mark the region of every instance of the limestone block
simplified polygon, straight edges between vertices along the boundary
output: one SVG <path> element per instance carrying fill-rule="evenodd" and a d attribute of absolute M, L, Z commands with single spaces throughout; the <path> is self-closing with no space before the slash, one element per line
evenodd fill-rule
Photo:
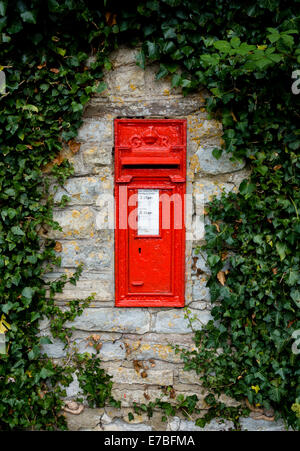
<path fill-rule="evenodd" d="M 93 344 L 94 344 L 93 340 L 82 340 L 76 339 L 73 343 L 76 347 L 77 351 L 80 353 L 87 353 L 91 355 L 97 354 L 103 362 L 109 361 L 120 360 L 125 360 L 125 348 L 122 342 L 106 342 L 102 343 L 102 346 L 98 353 Z M 101 344 L 101 337 L 99 341 Z"/>
<path fill-rule="evenodd" d="M 105 411 L 101 416 L 101 422 L 102 426 L 104 424 L 108 424 L 112 422 L 112 418 L 108 415 L 107 414 Z"/>
<path fill-rule="evenodd" d="M 135 308 L 126 309 L 112 308 L 87 308 L 80 317 L 78 317 L 72 322 L 68 322 L 65 326 L 70 327 L 74 326 L 77 329 L 88 331 L 103 331 L 135 333 L 142 334 L 148 332 L 150 327 L 150 313 L 144 310 Z"/>
<path fill-rule="evenodd" d="M 69 162 L 72 166 L 74 170 L 74 176 L 81 175 L 86 175 L 89 173 L 89 169 L 85 167 L 83 160 L 82 153 L 80 149 L 75 155 L 65 143 L 62 153 L 61 153 L 63 158 L 68 160 Z"/>
<path fill-rule="evenodd" d="M 45 344 L 41 345 L 41 352 L 46 354 L 50 358 L 61 358 L 65 356 L 66 356 L 67 351 L 68 350 L 64 349 L 65 345 L 62 341 L 58 339 L 50 338 L 52 342 L 51 344 Z"/>
<path fill-rule="evenodd" d="M 102 94 L 106 94 L 114 100 L 118 99 L 122 100 L 124 96 L 125 97 L 130 97 L 131 98 L 144 96 L 145 92 L 145 75 L 143 69 L 135 65 L 131 65 L 126 67 L 120 67 L 116 69 L 111 71 L 106 75 L 105 79 L 108 89 Z"/>
<path fill-rule="evenodd" d="M 181 431 L 227 431 L 233 428 L 233 424 L 231 421 L 225 420 L 223 422 L 215 420 L 213 420 L 209 423 L 203 428 L 196 426 L 194 422 L 192 421 L 184 420 L 182 419 L 178 430 Z"/>
<path fill-rule="evenodd" d="M 181 421 L 179 417 L 173 416 L 175 417 L 170 418 L 168 422 L 167 430 L 170 431 L 178 431 L 180 426 L 180 423 Z"/>
<path fill-rule="evenodd" d="M 113 182 L 111 172 L 110 173 L 104 174 L 100 174 L 95 177 L 95 176 L 69 178 L 65 183 L 64 187 L 58 187 L 54 194 L 54 202 L 56 203 L 60 202 L 63 195 L 68 196 L 69 200 L 68 205 L 89 205 L 96 204 L 98 197 L 109 192 L 112 192 L 113 186 Z M 53 186 L 51 191 L 54 191 Z"/>
<path fill-rule="evenodd" d="M 156 75 L 159 71 L 159 66 L 160 65 L 156 64 L 146 66 L 145 72 L 146 92 L 149 97 L 157 96 L 161 97 L 162 96 L 167 98 L 175 95 L 183 97 L 181 88 L 172 88 L 171 81 L 171 76 L 164 77 L 158 80 L 156 79 Z"/>
<path fill-rule="evenodd" d="M 122 337 L 125 342 L 128 341 L 135 342 L 139 341 L 141 343 L 156 343 L 160 344 L 162 343 L 166 344 L 166 338 L 165 334 L 151 333 L 143 334 L 143 338 L 139 335 L 131 334 L 124 334 Z M 193 334 L 187 335 L 172 333 L 168 335 L 167 340 L 167 344 L 175 345 L 178 344 L 185 345 L 189 346 L 189 345 L 193 344 Z"/>
<path fill-rule="evenodd" d="M 188 303 L 189 307 L 190 308 L 198 310 L 209 310 L 209 305 L 204 301 L 194 301 L 189 304 Z"/>
<path fill-rule="evenodd" d="M 68 283 L 65 286 L 62 293 L 56 293 L 55 298 L 58 301 L 67 301 L 75 299 L 84 299 L 93 294 L 95 301 L 109 301 L 114 299 L 113 275 L 109 273 L 99 273 L 93 272 L 91 273 L 84 271 L 75 285 Z M 47 281 L 55 280 L 59 278 L 62 273 L 49 273 L 45 279 Z M 67 272 L 68 277 L 73 275 L 73 271 Z"/>
<path fill-rule="evenodd" d="M 122 335 L 121 333 L 109 333 L 104 332 L 106 333 L 98 333 L 96 334 L 97 338 L 97 342 L 105 343 L 106 342 L 113 342 L 118 341 L 121 339 Z M 85 341 L 89 341 L 93 340 L 94 333 L 86 332 L 84 331 L 76 330 L 72 332 L 71 342 L 75 341 L 79 342 L 80 340 Z"/>
<path fill-rule="evenodd" d="M 114 342 L 107 342 L 103 343 L 103 345 L 100 351 L 99 355 L 102 361 L 120 360 L 124 360 L 126 356 L 125 347 L 121 341 L 118 341 Z"/>
<path fill-rule="evenodd" d="M 135 341 L 123 339 L 127 350 L 127 358 L 131 360 L 147 360 L 151 359 L 156 360 L 161 360 L 167 362 L 177 363 L 181 362 L 180 356 L 176 354 L 172 347 L 169 343 L 169 336 L 167 340 L 165 336 L 157 343 L 151 342 Z M 179 338 L 176 343 L 184 346 Z M 185 345 L 185 347 L 193 348 L 190 344 L 189 345 Z"/>
<path fill-rule="evenodd" d="M 101 416 L 103 415 L 104 409 L 96 408 L 95 409 L 89 408 L 85 408 L 80 415 L 76 415 L 69 413 L 63 413 L 66 417 L 68 425 L 68 429 L 72 431 L 78 431 L 83 429 L 87 429 L 91 430 L 96 429 L 99 425 Z"/>
<path fill-rule="evenodd" d="M 125 422 L 119 419 L 118 419 L 113 422 L 114 423 L 107 424 L 102 426 L 102 430 L 105 431 L 152 431 L 152 430 L 151 426 L 144 424 L 133 424 Z"/>
<path fill-rule="evenodd" d="M 195 248 L 193 251 L 193 259 L 194 263 L 192 267 L 193 272 L 197 274 L 197 270 L 201 270 L 200 271 L 210 275 L 211 273 L 210 269 L 207 264 L 207 255 L 205 251 L 201 250 L 197 253 Z M 202 282 L 205 282 L 206 280 L 205 276 L 203 276 Z"/>
<path fill-rule="evenodd" d="M 66 396 L 68 399 L 77 397 L 82 395 L 83 393 L 81 388 L 80 387 L 76 372 L 75 374 L 74 372 L 73 375 L 73 381 L 66 387 L 61 387 L 64 388 L 66 391 Z"/>
<path fill-rule="evenodd" d="M 183 334 L 191 332 L 188 319 L 185 318 L 185 312 L 182 310 L 168 310 L 166 311 L 162 311 L 157 313 L 154 324 L 153 331 L 160 333 L 181 333 Z M 196 313 L 197 319 L 193 323 L 193 329 L 201 329 L 212 317 L 208 311 L 198 311 L 192 311 L 191 316 L 192 318 Z"/>
<path fill-rule="evenodd" d="M 130 424 L 139 424 L 147 422 L 149 419 L 147 413 L 136 414 L 131 408 L 123 408 L 122 411 L 123 415 L 122 416 L 123 421 Z M 133 420 L 129 420 L 128 415 L 129 413 L 133 413 L 134 417 L 134 419 Z"/>
<path fill-rule="evenodd" d="M 106 234 L 107 240 L 99 239 L 98 238 L 89 240 L 61 240 L 62 250 L 59 254 L 61 258 L 61 266 L 65 268 L 73 268 L 82 263 L 87 271 L 93 270 L 98 271 L 107 270 L 112 267 L 113 249 L 113 243 L 111 238 Z"/>
<path fill-rule="evenodd" d="M 201 211 L 201 210 L 201 206 L 199 210 L 197 207 L 197 214 L 194 215 L 191 225 L 186 228 L 186 240 L 192 242 L 198 242 L 205 239 L 205 216 L 203 220 L 203 215 Z M 204 211 L 203 207 L 202 211 Z"/>
<path fill-rule="evenodd" d="M 113 65 L 114 68 L 123 67 L 121 66 L 130 65 L 135 65 L 137 56 L 140 50 L 138 47 L 134 48 L 130 48 L 122 46 L 121 45 L 118 49 L 112 52 L 111 53 L 109 57 L 110 61 Z"/>
<path fill-rule="evenodd" d="M 249 431 L 285 431 L 286 429 L 284 423 L 280 420 L 276 421 L 256 420 L 255 420 L 250 417 L 246 418 L 241 418 L 240 422 L 242 430 Z"/>
<path fill-rule="evenodd" d="M 228 406 L 232 407 L 236 407 L 241 405 L 241 402 L 238 401 L 224 394 L 219 395 L 221 396 L 216 397 L 217 400 L 221 402 L 222 402 Z"/>
<path fill-rule="evenodd" d="M 110 116 L 106 117 L 99 119 L 84 119 L 83 123 L 79 129 L 78 134 L 76 140 L 84 143 L 89 142 L 102 144 L 104 143 L 108 145 L 113 143 L 113 124 Z"/>
<path fill-rule="evenodd" d="M 233 156 L 224 151 L 219 159 L 215 158 L 212 153 L 214 147 L 205 147 L 199 146 L 196 155 L 198 162 L 198 166 L 195 166 L 194 171 L 213 175 L 223 174 L 238 171 L 244 168 L 246 162 L 232 161 L 229 159 Z"/>
<path fill-rule="evenodd" d="M 193 284 L 192 295 L 193 301 L 210 301 L 210 295 L 209 288 L 206 286 L 207 282 L 207 278 L 202 275 L 199 275 L 199 276 L 193 279 Z"/>
<path fill-rule="evenodd" d="M 108 372 L 113 378 L 113 382 L 116 384 L 136 384 L 161 385 L 166 386 L 173 385 L 173 370 L 160 370 L 150 369 L 146 370 L 147 377 L 143 377 L 134 369 L 111 365 L 112 366 L 106 366 Z"/>
<path fill-rule="evenodd" d="M 187 116 L 187 122 L 188 140 L 190 144 L 190 150 L 193 154 L 197 150 L 199 146 L 208 147 L 206 146 L 212 145 L 215 147 L 219 147 L 223 144 L 222 133 L 222 124 L 214 119 L 208 120 L 207 115 L 204 109 L 200 112 L 192 115 Z"/>
<path fill-rule="evenodd" d="M 90 168 L 92 174 L 94 171 L 94 167 L 102 165 L 110 165 L 112 162 L 112 148 L 103 144 L 91 143 L 86 143 L 81 146 L 81 149 L 84 163 L 86 167 Z"/>
<path fill-rule="evenodd" d="M 213 200 L 214 196 L 220 198 L 222 193 L 227 193 L 231 191 L 236 192 L 238 191 L 235 185 L 231 183 L 226 183 L 215 180 L 205 179 L 201 178 L 201 181 L 194 181 L 194 187 L 193 192 L 194 196 L 202 195 L 204 199 L 204 204 L 206 204 Z"/>
<path fill-rule="evenodd" d="M 59 223 L 63 230 L 62 232 L 57 230 L 51 230 L 49 233 L 49 238 L 59 239 L 64 238 L 86 238 L 94 235 L 95 229 L 95 218 L 96 214 L 95 210 L 87 206 L 79 207 L 75 209 L 69 208 L 62 210 L 54 210 L 53 215 L 53 219 Z"/>
<path fill-rule="evenodd" d="M 238 190 L 242 181 L 249 178 L 251 174 L 251 171 L 247 167 L 242 170 L 234 173 L 229 176 L 228 178 L 228 182 L 233 183 L 236 187 Z"/>
<path fill-rule="evenodd" d="M 39 336 L 44 336 L 48 335 L 48 333 L 50 325 L 50 319 L 44 316 L 39 320 Z"/>
<path fill-rule="evenodd" d="M 131 388 L 133 389 L 118 387 L 115 384 L 112 389 L 112 395 L 115 399 L 120 401 L 122 407 L 128 407 L 132 406 L 134 402 L 139 403 L 154 402 L 156 398 L 161 398 L 162 400 L 170 402 L 170 403 L 175 402 L 167 395 L 162 397 L 162 389 L 150 387 L 144 390 L 135 386 Z"/>
<path fill-rule="evenodd" d="M 205 99 L 202 95 L 198 94 L 188 97 L 172 97 L 172 96 L 161 99 L 149 98 L 139 98 L 131 99 L 130 97 L 126 98 L 126 101 L 120 97 L 111 98 L 110 100 L 105 99 L 105 98 L 93 97 L 85 108 L 84 116 L 87 120 L 91 118 L 101 117 L 106 114 L 110 114 L 116 117 L 127 117 L 152 116 L 164 118 L 165 117 L 175 117 L 177 116 L 185 118 L 187 114 L 192 114 L 204 106 Z"/>
<path fill-rule="evenodd" d="M 88 340 L 76 339 L 72 342 L 72 346 L 74 350 L 75 348 L 77 352 L 82 354 L 87 353 L 91 355 L 97 354 L 97 352 L 93 345 L 95 343 L 91 340 Z"/>
<path fill-rule="evenodd" d="M 179 369 L 178 374 L 179 379 L 180 383 L 185 384 L 192 384 L 201 385 L 201 383 L 199 379 L 199 375 L 194 371 L 193 370 L 189 371 L 184 371 L 183 369 Z"/>

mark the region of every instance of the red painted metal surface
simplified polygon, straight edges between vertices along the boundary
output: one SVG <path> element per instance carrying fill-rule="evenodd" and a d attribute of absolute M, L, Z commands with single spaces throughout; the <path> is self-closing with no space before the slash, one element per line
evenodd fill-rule
<path fill-rule="evenodd" d="M 115 119 L 115 126 L 115 290 L 116 306 L 123 307 L 183 307 L 185 287 L 185 227 L 184 223 L 186 176 L 186 121 L 169 119 L 160 120 L 140 119 Z"/>

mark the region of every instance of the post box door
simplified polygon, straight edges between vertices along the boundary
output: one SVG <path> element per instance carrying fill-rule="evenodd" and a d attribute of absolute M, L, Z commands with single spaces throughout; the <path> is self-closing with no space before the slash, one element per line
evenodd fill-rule
<path fill-rule="evenodd" d="M 137 189 L 132 193 L 137 195 L 137 200 L 136 215 L 133 206 L 129 210 L 129 216 L 134 214 L 133 221 L 136 219 L 136 227 L 127 229 L 129 233 L 128 254 L 128 269 L 129 273 L 128 286 L 129 293 L 134 294 L 172 294 L 173 271 L 172 250 L 174 242 L 173 224 L 168 228 L 163 228 L 162 219 L 162 204 L 159 200 L 162 195 L 170 196 L 170 190 L 150 189 Z"/>

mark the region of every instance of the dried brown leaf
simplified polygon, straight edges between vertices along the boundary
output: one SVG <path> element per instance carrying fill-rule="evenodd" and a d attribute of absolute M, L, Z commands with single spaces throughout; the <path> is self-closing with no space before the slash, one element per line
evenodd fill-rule
<path fill-rule="evenodd" d="M 70 149 L 73 154 L 76 154 L 80 149 L 81 144 L 77 142 L 74 140 L 69 140 L 68 143 L 68 145 Z"/>
<path fill-rule="evenodd" d="M 143 370 L 143 362 L 137 361 L 139 360 L 134 360 L 133 363 L 134 368 L 137 373 L 139 373 L 142 368 Z"/>
<path fill-rule="evenodd" d="M 217 278 L 222 285 L 224 286 L 226 281 L 225 275 L 224 271 L 219 271 L 217 275 Z"/>
<path fill-rule="evenodd" d="M 212 226 L 213 224 L 216 228 L 219 234 L 220 230 L 219 224 L 215 223 L 212 223 Z"/>
<path fill-rule="evenodd" d="M 117 23 L 116 20 L 116 14 L 114 14 L 110 12 L 106 12 L 105 15 L 106 21 L 108 25 L 109 26 L 111 27 Z"/>
<path fill-rule="evenodd" d="M 231 111 L 231 115 L 235 123 L 236 121 L 237 123 L 237 119 L 233 111 Z"/>
<path fill-rule="evenodd" d="M 176 395 L 176 392 L 174 388 L 172 387 L 170 391 L 169 395 L 171 399 L 175 399 Z"/>
<path fill-rule="evenodd" d="M 61 252 L 62 250 L 62 244 L 60 242 L 56 242 L 55 247 L 54 245 L 54 250 L 57 252 Z"/>

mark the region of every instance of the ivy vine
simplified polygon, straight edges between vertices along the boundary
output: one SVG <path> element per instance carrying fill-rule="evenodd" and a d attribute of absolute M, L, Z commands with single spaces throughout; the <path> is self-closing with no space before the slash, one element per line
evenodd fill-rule
<path fill-rule="evenodd" d="M 173 87 L 180 86 L 186 95 L 204 85 L 211 93 L 206 106 L 211 116 L 223 122 L 224 152 L 231 152 L 236 159 L 244 158 L 252 167 L 251 178 L 242 182 L 239 193 L 226 195 L 210 204 L 208 212 L 210 223 L 206 228 L 206 250 L 212 274 L 209 283 L 212 298 L 214 322 L 194 334 L 198 350 L 191 353 L 181 351 L 186 370 L 194 369 L 213 396 L 222 392 L 256 406 L 271 407 L 294 429 L 299 429 L 300 373 L 298 350 L 294 345 L 300 327 L 299 246 L 300 223 L 299 218 L 299 92 L 291 89 L 300 64 L 298 1 L 266 0 L 239 2 L 235 0 L 196 1 L 166 0 L 132 1 L 122 6 L 111 0 L 95 3 L 87 0 L 0 0 L 0 61 L 6 77 L 6 90 L 0 93 L 0 313 L 11 326 L 6 335 L 9 344 L 8 353 L 0 356 L 0 429 L 53 429 L 67 427 L 61 413 L 63 389 L 71 380 L 71 372 L 55 364 L 41 354 L 38 322 L 45 316 L 52 319 L 54 335 L 65 338 L 64 323 L 82 312 L 86 301 L 73 301 L 68 312 L 60 312 L 54 302 L 54 292 L 64 289 L 65 278 L 45 286 L 44 274 L 60 262 L 54 251 L 55 241 L 46 238 L 48 229 L 60 227 L 52 219 L 53 202 L 45 179 L 45 168 L 53 166 L 53 174 L 60 183 L 72 172 L 71 165 L 60 157 L 63 146 L 72 147 L 85 105 L 94 93 L 104 90 L 103 69 L 110 70 L 109 52 L 123 43 L 142 46 L 137 63 L 143 67 L 149 62 L 159 61 L 158 79 L 169 75 Z M 110 399 L 110 382 L 102 375 L 104 386 L 91 396 L 103 402 Z M 93 360 L 85 376 L 99 368 L 99 362 Z M 214 156 L 219 159 L 223 150 L 214 149 Z M 90 386 L 82 373 L 82 383 L 86 387 Z M 212 408 L 216 411 L 215 398 L 210 398 Z M 76 282 L 80 274 L 80 268 L 71 281 Z M 87 61 L 91 55 L 95 57 L 89 65 Z"/>

